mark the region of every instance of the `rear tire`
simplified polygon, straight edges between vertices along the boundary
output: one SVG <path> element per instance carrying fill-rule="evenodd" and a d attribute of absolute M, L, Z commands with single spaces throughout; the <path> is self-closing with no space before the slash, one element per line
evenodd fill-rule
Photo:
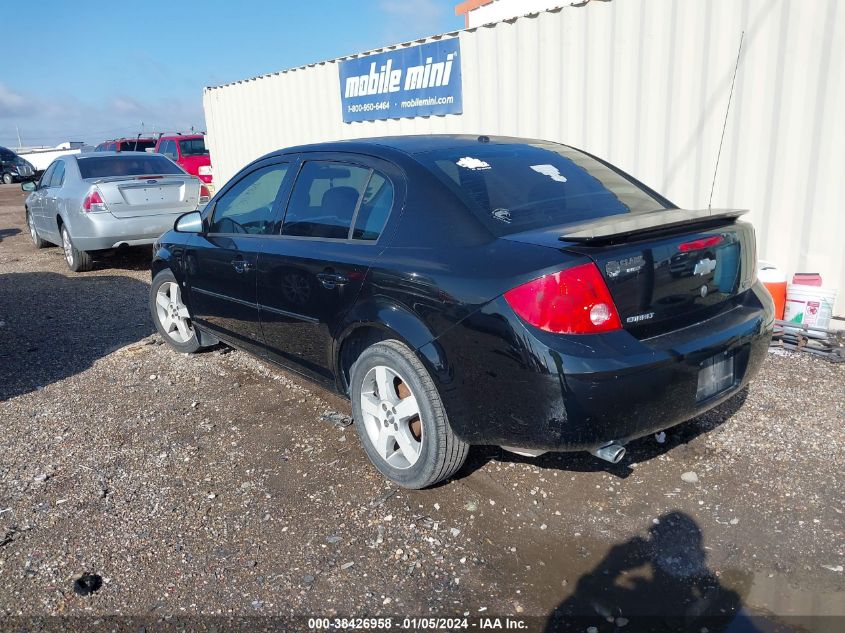
<path fill-rule="evenodd" d="M 32 241 L 36 249 L 41 249 L 46 247 L 46 242 L 38 236 L 34 221 L 31 214 L 27 208 L 26 213 L 26 219 Z"/>
<path fill-rule="evenodd" d="M 403 487 L 413 489 L 425 488 L 452 476 L 465 462 L 470 447 L 453 433 L 442 402 L 432 379 L 420 361 L 407 346 L 395 340 L 386 340 L 368 347 L 353 364 L 350 374 L 350 391 L 355 426 L 366 453 L 378 470 L 390 480 Z"/>
<path fill-rule="evenodd" d="M 168 345 L 177 352 L 190 354 L 198 351 L 201 347 L 196 329 L 192 324 L 189 312 L 182 299 L 181 287 L 170 269 L 164 269 L 155 276 L 152 282 L 150 292 L 150 308 L 153 321 L 159 334 Z"/>
<path fill-rule="evenodd" d="M 89 252 L 80 250 L 75 247 L 66 225 L 62 224 L 61 229 L 62 245 L 64 252 L 66 262 L 70 270 L 74 272 L 81 272 L 90 271 L 93 266 L 93 258 Z"/>

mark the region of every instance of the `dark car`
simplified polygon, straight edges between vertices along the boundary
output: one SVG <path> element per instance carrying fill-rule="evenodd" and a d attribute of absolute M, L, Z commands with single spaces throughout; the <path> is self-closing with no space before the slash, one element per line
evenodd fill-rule
<path fill-rule="evenodd" d="M 186 214 L 156 243 L 152 268 L 151 311 L 159 332 L 176 351 L 191 352 L 220 340 L 298 372 L 349 397 L 358 434 L 369 457 L 382 473 L 402 486 L 420 489 L 452 475 L 463 464 L 470 444 L 493 444 L 524 453 L 587 450 L 614 463 L 623 457 L 625 443 L 696 416 L 736 393 L 754 376 L 766 354 L 773 326 L 772 299 L 756 278 L 754 231 L 734 210 L 686 211 L 609 164 L 575 148 L 549 142 L 480 136 L 420 136 L 326 143 L 277 151 L 251 163 L 229 181 L 202 211 Z M 704 259 L 690 276 L 673 276 L 669 262 L 680 252 Z"/>
<path fill-rule="evenodd" d="M 33 165 L 8 148 L 0 147 L 0 180 L 5 184 L 11 184 L 15 182 L 25 182 L 34 180 L 38 175 Z"/>

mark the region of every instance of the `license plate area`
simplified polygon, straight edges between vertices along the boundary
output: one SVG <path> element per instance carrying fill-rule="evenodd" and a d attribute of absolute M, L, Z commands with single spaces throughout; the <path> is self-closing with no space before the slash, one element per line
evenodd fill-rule
<path fill-rule="evenodd" d="M 720 354 L 707 359 L 700 365 L 696 397 L 696 402 L 701 402 L 729 389 L 735 384 L 735 354 Z"/>

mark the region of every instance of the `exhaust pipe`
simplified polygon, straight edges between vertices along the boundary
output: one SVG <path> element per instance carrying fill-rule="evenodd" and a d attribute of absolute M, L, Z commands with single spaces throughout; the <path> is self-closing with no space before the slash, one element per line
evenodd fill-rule
<path fill-rule="evenodd" d="M 624 446 L 616 443 L 611 443 L 593 450 L 591 452 L 594 456 L 616 465 L 625 456 L 626 450 Z"/>

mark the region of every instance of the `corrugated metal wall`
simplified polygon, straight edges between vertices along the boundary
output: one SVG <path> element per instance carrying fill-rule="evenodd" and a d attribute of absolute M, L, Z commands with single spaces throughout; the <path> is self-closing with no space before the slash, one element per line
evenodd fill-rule
<path fill-rule="evenodd" d="M 557 10 L 446 35 L 461 37 L 464 113 L 460 115 L 346 124 L 342 123 L 337 60 L 205 90 L 204 103 L 212 154 L 219 185 L 254 157 L 281 147 L 324 140 L 384 135 L 461 132 L 526 136 L 563 141 L 604 157 L 664 193 L 680 206 L 699 208 L 708 206 L 741 34 L 745 35 L 711 205 L 750 208 L 757 231 L 760 257 L 777 263 L 788 272 L 821 271 L 826 284 L 842 288 L 835 312 L 845 314 L 845 92 L 845 4 L 839 0 L 616 0 Z"/>

